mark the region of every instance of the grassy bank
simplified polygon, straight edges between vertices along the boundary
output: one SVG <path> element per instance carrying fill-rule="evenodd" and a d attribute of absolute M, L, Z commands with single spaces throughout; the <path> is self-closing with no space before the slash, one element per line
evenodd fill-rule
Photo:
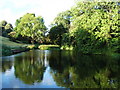
<path fill-rule="evenodd" d="M 21 52 L 29 50 L 28 45 L 27 44 L 19 43 L 14 42 L 9 40 L 9 38 L 4 37 L 0 36 L 0 44 L 1 48 L 0 46 L 0 52 L 2 52 L 2 56 L 7 56 Z M 0 56 L 1 56 L 1 55 L 0 54 Z"/>
<path fill-rule="evenodd" d="M 5 37 L 0 36 L 0 51 L 2 54 L 1 56 L 0 54 L 0 58 L 2 56 L 7 56 L 22 52 L 27 51 L 31 49 L 38 49 L 39 48 L 41 50 L 60 50 L 60 49 L 59 45 L 38 45 L 34 44 L 36 45 L 26 44 L 19 42 L 20 43 L 16 42 L 10 41 L 10 39 Z"/>
<path fill-rule="evenodd" d="M 36 45 L 26 44 L 19 42 L 20 43 L 16 42 L 10 41 L 10 39 L 5 37 L 0 36 L 0 52 L 2 52 L 2 56 L 7 56 L 11 55 L 25 51 L 27 51 L 31 49 L 38 49 L 39 48 L 41 50 L 60 50 L 60 49 L 59 45 Z"/>

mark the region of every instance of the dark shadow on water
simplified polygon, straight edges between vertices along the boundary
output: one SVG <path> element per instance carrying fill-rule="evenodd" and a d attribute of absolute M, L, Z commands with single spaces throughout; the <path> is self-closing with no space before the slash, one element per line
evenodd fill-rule
<path fill-rule="evenodd" d="M 51 68 L 51 73 L 58 86 L 76 88 L 118 88 L 119 86 L 118 81 L 119 83 L 119 78 L 120 74 L 118 70 L 119 70 L 120 65 L 119 62 L 120 62 L 119 57 L 114 57 L 116 58 L 106 56 L 98 55 L 73 55 L 67 52 L 67 55 L 65 51 L 61 52 L 55 52 L 51 53 L 49 60 L 49 64 Z"/>

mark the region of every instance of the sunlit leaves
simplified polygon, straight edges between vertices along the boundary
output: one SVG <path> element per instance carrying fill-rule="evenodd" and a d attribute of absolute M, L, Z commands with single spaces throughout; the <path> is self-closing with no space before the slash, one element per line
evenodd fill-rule
<path fill-rule="evenodd" d="M 37 42 L 40 38 L 41 40 L 41 37 L 44 37 L 45 29 L 46 31 L 46 26 L 44 24 L 43 18 L 40 16 L 36 17 L 35 14 L 28 13 L 26 14 L 21 18 L 17 20 L 16 19 L 16 23 L 17 27 L 16 25 L 15 30 L 16 32 L 24 37 L 25 36 L 32 38 L 33 42 L 35 39 Z"/>
<path fill-rule="evenodd" d="M 118 25 L 118 7 L 116 3 L 114 2 L 94 2 L 90 1 L 92 2 L 78 2 L 76 7 L 72 8 L 71 10 L 73 14 L 72 19 L 72 27 L 73 27 L 70 31 L 75 38 L 76 40 L 78 50 L 80 50 L 82 52 L 86 52 L 87 49 L 87 52 L 91 52 L 91 50 L 98 48 L 104 47 L 111 48 L 112 44 L 111 46 L 110 44 L 113 38 L 119 38 L 120 30 L 119 32 Z M 120 44 L 115 44 L 118 45 Z M 87 34 L 88 33 L 90 34 Z"/>

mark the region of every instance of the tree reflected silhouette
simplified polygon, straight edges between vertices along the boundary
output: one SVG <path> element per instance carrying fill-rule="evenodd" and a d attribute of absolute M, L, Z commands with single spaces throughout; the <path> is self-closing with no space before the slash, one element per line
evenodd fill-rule
<path fill-rule="evenodd" d="M 12 61 L 8 61 L 4 60 L 2 62 L 2 72 L 6 72 L 6 71 L 11 69 L 13 64 L 12 65 Z"/>
<path fill-rule="evenodd" d="M 54 79 L 58 86 L 66 87 L 70 87 L 69 86 L 71 83 L 70 77 L 69 66 L 73 64 L 73 62 L 71 58 L 73 58 L 71 56 L 71 52 L 67 51 L 58 51 L 60 52 L 56 51 L 52 51 L 54 52 L 51 52 L 51 54 L 49 58 L 49 65 L 51 68 L 51 73 Z"/>
<path fill-rule="evenodd" d="M 55 53 L 57 52 L 52 52 L 49 59 L 49 63 L 51 68 L 51 73 L 58 86 L 60 86 L 70 88 L 119 88 L 119 83 L 120 77 L 119 79 L 120 74 L 118 70 L 119 70 L 120 66 L 119 66 L 118 62 L 120 62 L 119 57 L 113 57 L 101 55 L 75 55 L 65 54 L 65 52 L 61 52 Z"/>
<path fill-rule="evenodd" d="M 15 76 L 21 80 L 26 84 L 32 84 L 40 82 L 43 80 L 43 75 L 45 71 L 46 67 L 45 68 L 44 57 L 45 59 L 44 54 L 44 52 L 40 51 L 42 52 L 33 51 L 31 51 L 26 53 L 21 57 L 22 56 L 14 58 L 16 59 L 14 63 L 15 65 L 14 64 L 15 70 Z"/>
<path fill-rule="evenodd" d="M 2 72 L 5 72 L 10 69 L 11 71 L 11 67 L 14 66 L 14 69 L 13 67 L 15 77 L 19 79 L 23 84 L 27 84 L 32 85 L 37 83 L 41 83 L 43 79 L 45 80 L 48 79 L 48 81 L 52 74 L 52 76 L 54 80 L 55 81 L 53 81 L 50 79 L 52 83 L 53 82 L 56 82 L 57 86 L 69 88 L 118 88 L 118 90 L 120 89 L 120 71 L 119 73 L 120 67 L 120 55 L 118 54 L 119 55 L 116 54 L 108 56 L 106 55 L 84 55 L 76 54 L 71 51 L 51 50 L 31 50 L 33 51 L 26 52 L 16 56 L 14 56 L 14 58 L 9 60 L 8 57 L 6 60 L 2 61 Z M 44 75 L 44 73 L 46 70 L 46 74 Z M 51 74 L 49 77 L 49 74 L 49 73 Z M 44 79 L 43 75 L 44 77 L 45 75 L 45 79 Z"/>

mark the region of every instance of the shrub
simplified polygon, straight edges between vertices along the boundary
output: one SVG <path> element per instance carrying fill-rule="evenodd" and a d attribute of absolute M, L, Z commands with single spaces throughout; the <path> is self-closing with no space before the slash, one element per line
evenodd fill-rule
<path fill-rule="evenodd" d="M 51 50 L 55 49 L 59 50 L 60 49 L 59 45 L 40 45 L 38 48 L 42 50 L 50 50 L 53 49 Z"/>

